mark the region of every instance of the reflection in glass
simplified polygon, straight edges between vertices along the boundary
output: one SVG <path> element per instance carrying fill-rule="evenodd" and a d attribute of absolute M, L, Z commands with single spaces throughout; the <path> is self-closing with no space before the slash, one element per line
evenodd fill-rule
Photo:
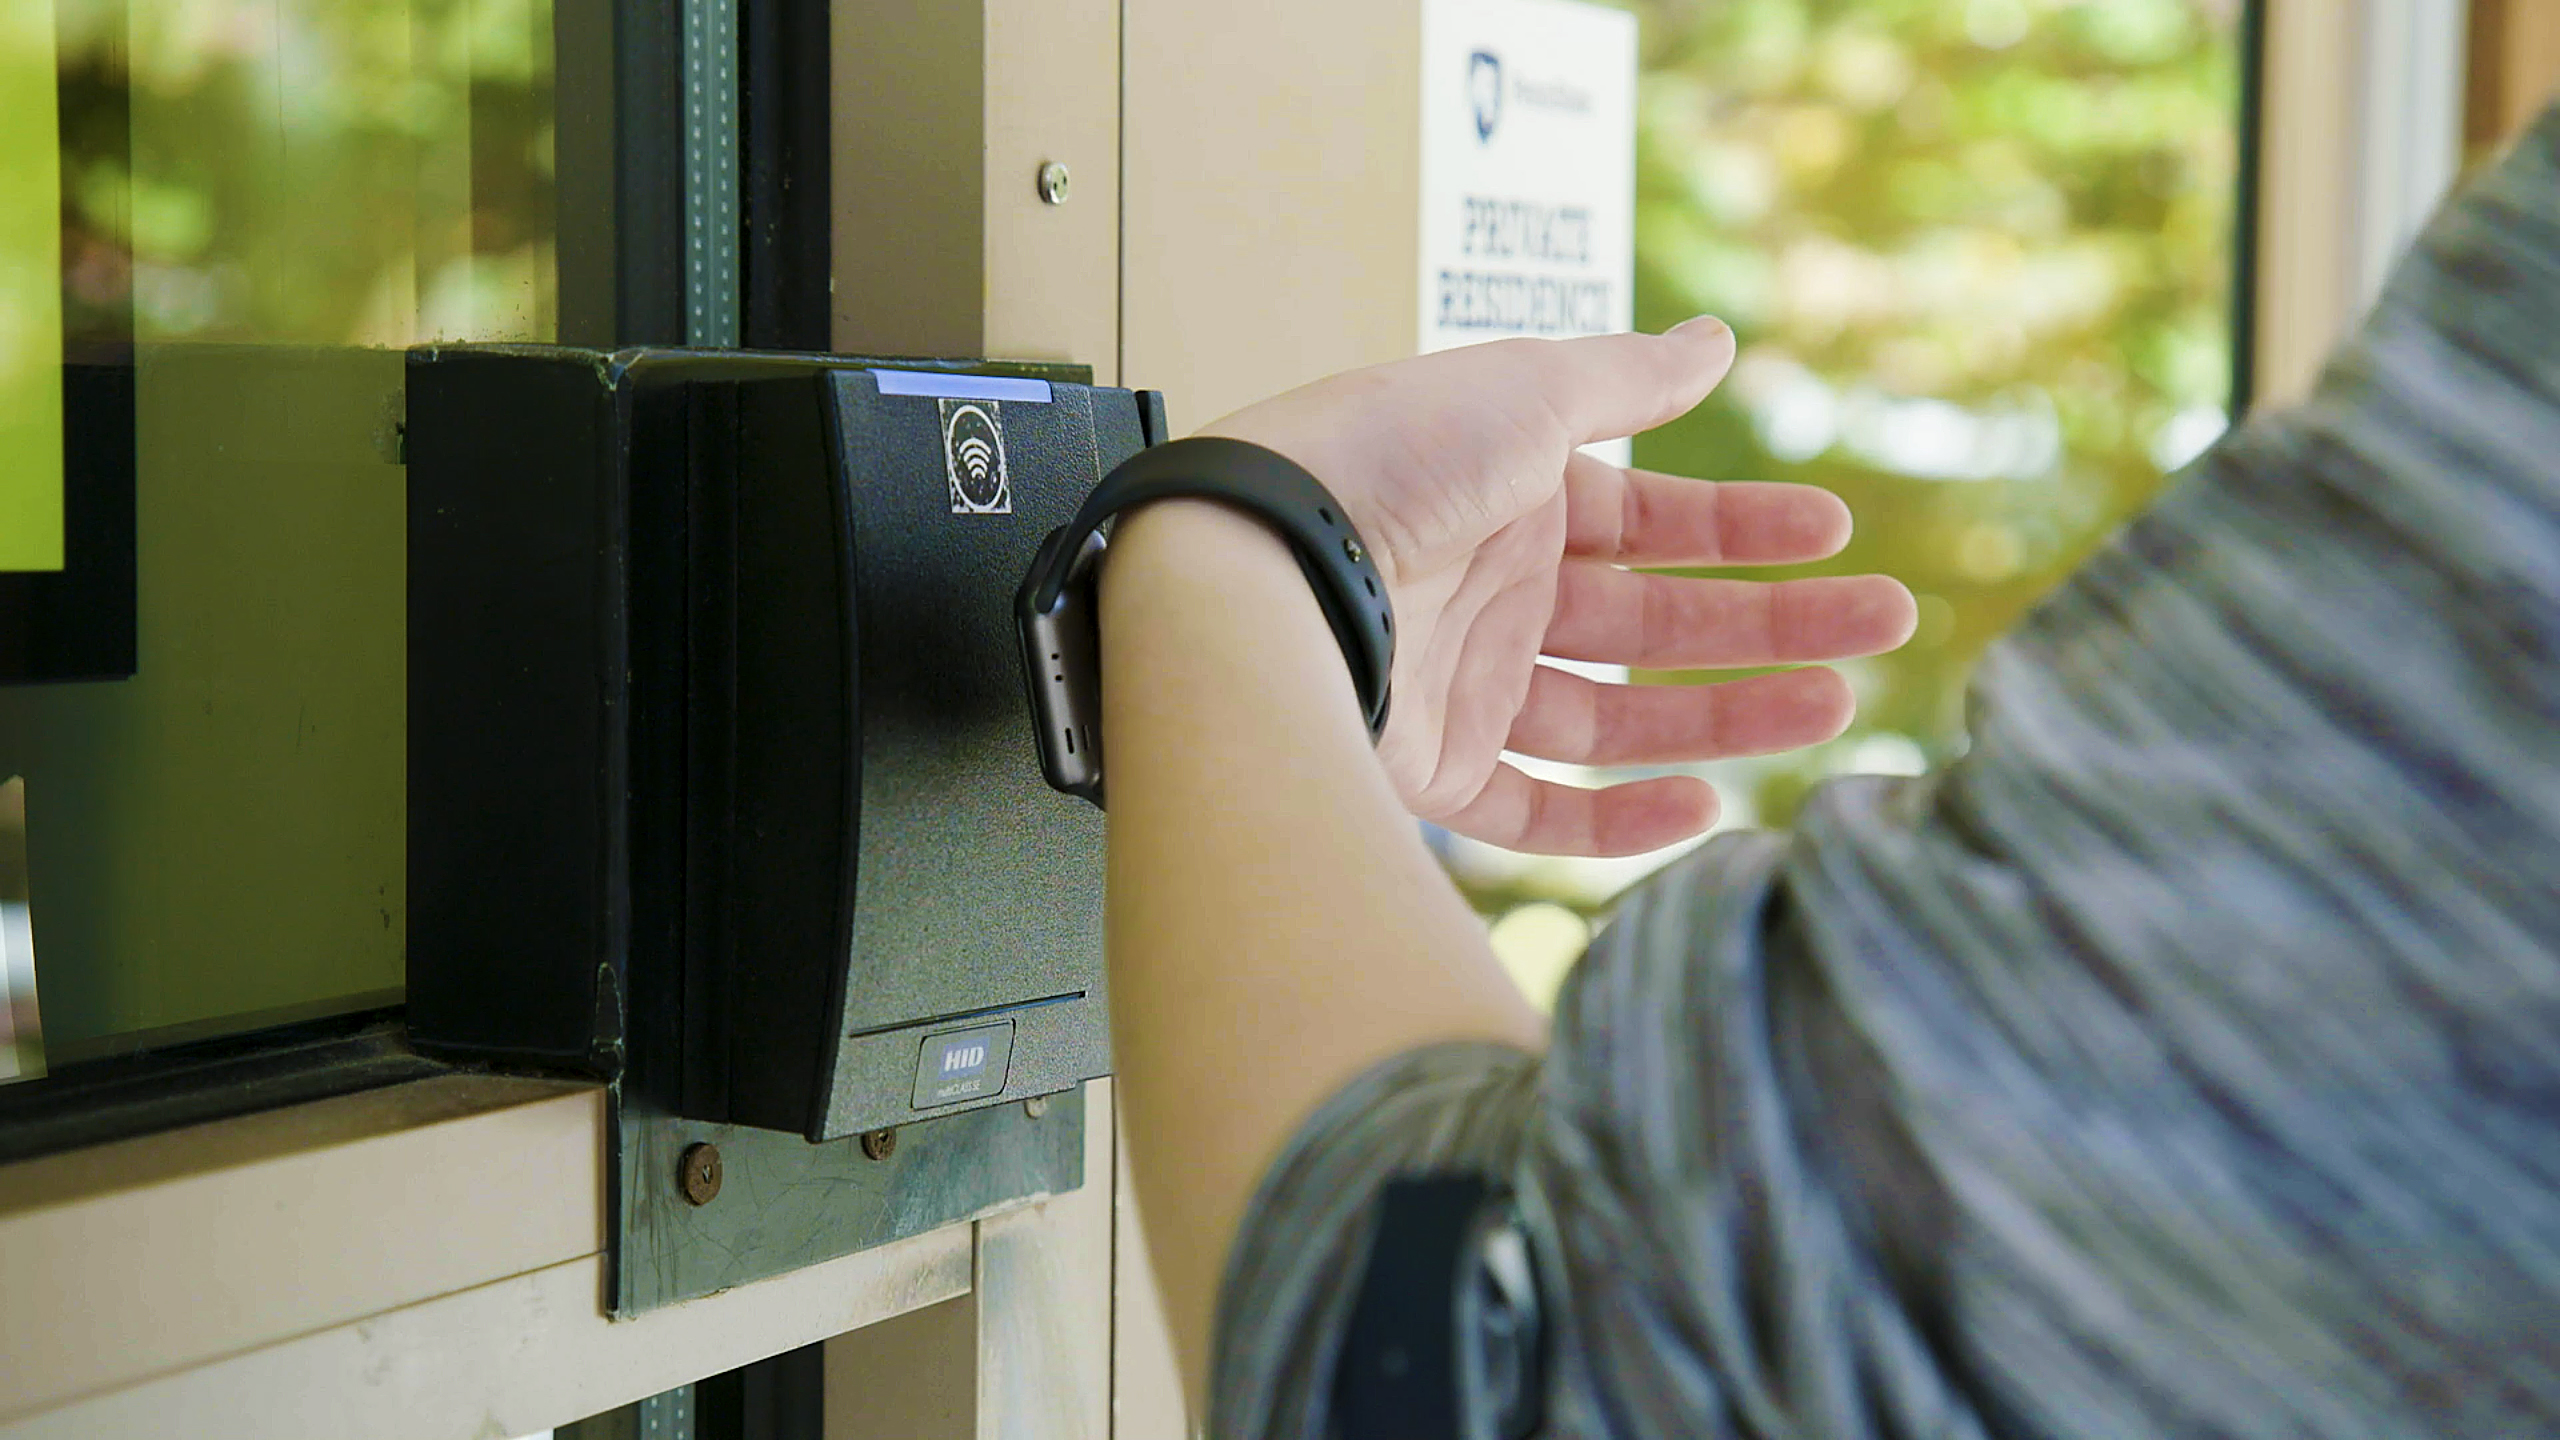
<path fill-rule="evenodd" d="M 119 283 L 129 291 L 136 338 L 401 346 L 429 338 L 542 339 L 553 330 L 551 18 L 548 0 L 287 0 L 60 0 L 63 71 L 89 79 L 96 103 L 129 105 L 129 134 L 65 154 L 65 217 L 80 246 L 65 276 L 90 304 L 113 303 Z"/>
<path fill-rule="evenodd" d="M 63 337 L 69 359 L 134 367 L 140 672 L 130 682 L 0 691 L 0 774 L 24 773 L 45 799 L 47 1036 L 53 1062 L 397 1001 L 405 946 L 405 505 L 400 347 L 428 339 L 549 340 L 555 332 L 552 12 L 547 0 L 57 0 Z"/>
<path fill-rule="evenodd" d="M 56 207 L 57 96 L 51 62 L 51 0 L 12 0 L 0 6 L 0 300 L 0 571 L 58 571 L 63 562 L 61 383 L 57 233 L 51 217 Z"/>
<path fill-rule="evenodd" d="M 25 784 L 21 776 L 0 781 L 0 1083 L 38 1076 L 44 1072 L 44 1050 L 36 989 L 26 835 Z"/>
<path fill-rule="evenodd" d="M 1962 751 L 1961 687 L 1983 648 L 2225 427 L 2228 403 L 2239 107 L 2239 0 L 1768 0 L 1712 5 L 1630 0 L 1644 23 L 1639 115 L 1637 321 L 1650 330 L 1708 311 L 1734 324 L 1743 353 L 1718 396 L 1688 418 L 1636 442 L 1639 465 L 1702 477 L 1812 482 L 1838 491 L 1857 513 L 1858 537 L 1838 562 L 1784 573 L 1892 572 L 1920 595 L 1920 633 L 1898 654 L 1846 668 L 1861 698 L 1855 729 L 1812 752 L 1702 767 L 1726 800 L 1725 826 L 1786 823 L 1811 785 L 1836 772 L 1913 773 Z M 1457 842 L 1449 860 L 1489 915 L 1548 899 L 1588 913 L 1666 857 L 1600 863 L 1536 862 Z"/>

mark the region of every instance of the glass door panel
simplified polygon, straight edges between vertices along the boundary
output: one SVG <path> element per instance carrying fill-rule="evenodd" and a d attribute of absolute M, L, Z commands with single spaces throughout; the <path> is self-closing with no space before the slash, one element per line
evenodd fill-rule
<path fill-rule="evenodd" d="M 405 509 L 400 348 L 428 338 L 549 340 L 556 330 L 552 16 L 546 0 L 56 0 L 50 45 L 58 88 L 59 336 L 47 337 L 75 365 L 129 374 L 137 499 L 138 673 L 128 681 L 0 689 L 0 777 L 24 776 L 30 926 L 49 1064 L 397 1002 L 402 979 L 405 848 Z"/>

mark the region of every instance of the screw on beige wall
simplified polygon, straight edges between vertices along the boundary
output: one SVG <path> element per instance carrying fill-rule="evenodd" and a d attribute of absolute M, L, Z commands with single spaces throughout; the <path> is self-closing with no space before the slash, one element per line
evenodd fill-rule
<path fill-rule="evenodd" d="M 831 41 L 834 347 L 848 353 L 1070 361 L 1092 366 L 1098 383 L 1117 383 L 1119 349 L 1120 10 L 1116 0 L 835 0 Z M 1041 169 L 1052 162 L 1069 166 L 1074 182 L 1068 203 L 1047 203 L 1041 192 Z"/>

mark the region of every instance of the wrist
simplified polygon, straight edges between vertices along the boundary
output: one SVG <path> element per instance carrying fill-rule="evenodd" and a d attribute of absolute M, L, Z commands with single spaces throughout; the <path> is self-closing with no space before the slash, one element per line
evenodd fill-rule
<path fill-rule="evenodd" d="M 1319 605 L 1285 539 L 1257 519 L 1210 500 L 1182 498 L 1159 501 L 1125 512 L 1116 522 L 1099 573 L 1099 610 L 1106 637 L 1116 628 L 1178 618 L 1182 630 L 1206 638 L 1213 630 L 1235 630 L 1228 643 L 1244 648 L 1315 641 L 1339 670 L 1338 651 Z"/>
<path fill-rule="evenodd" d="M 1282 574 L 1307 589 L 1285 539 L 1268 525 L 1212 499 L 1176 498 L 1152 502 L 1122 513 L 1115 522 L 1100 575 L 1102 604 L 1108 609 L 1115 588 L 1133 588 L 1178 582 L 1184 577 L 1214 577 L 1236 568 L 1239 580 L 1260 581 Z"/>
<path fill-rule="evenodd" d="M 1294 461 L 1249 441 L 1195 436 L 1142 450 L 1106 475 L 1069 522 L 1045 538 L 1015 599 L 1043 769 L 1053 787 L 1103 805 L 1106 699 L 1125 685 L 1160 686 L 1164 667 L 1299 661 L 1297 637 L 1277 627 L 1302 624 L 1309 603 L 1330 631 L 1363 728 L 1375 739 L 1387 724 L 1394 645 L 1392 603 L 1362 539 L 1337 498 Z M 1133 666 L 1123 655 L 1133 637 L 1148 637 L 1171 658 Z M 1133 613 L 1129 595 L 1141 591 L 1162 599 Z M 1334 687 L 1318 683 L 1303 695 L 1328 704 Z M 1239 589 L 1259 586 L 1260 598 L 1239 608 Z M 1282 580 L 1281 553 L 1298 571 L 1298 581 Z M 1103 529 L 1123 521 L 1113 544 L 1104 544 Z M 1271 685 L 1257 675 L 1246 689 L 1267 694 Z M 1127 635 L 1093 650 L 1115 627 Z"/>
<path fill-rule="evenodd" d="M 1159 501 L 1125 512 L 1117 522 L 1100 568 L 1098 600 L 1106 699 L 1134 682 L 1149 690 L 1195 681 L 1228 685 L 1243 679 L 1343 698 L 1339 709 L 1367 747 L 1355 686 L 1324 612 L 1286 540 L 1263 522 L 1214 501 L 1184 498 Z"/>

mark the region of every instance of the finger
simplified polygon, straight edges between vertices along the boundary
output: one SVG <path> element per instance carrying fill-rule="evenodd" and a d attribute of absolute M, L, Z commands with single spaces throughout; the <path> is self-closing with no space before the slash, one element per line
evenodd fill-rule
<path fill-rule="evenodd" d="M 1855 698 L 1844 678 L 1825 668 L 1805 668 L 1710 685 L 1636 685 L 1603 683 L 1541 665 L 1534 672 L 1525 703 L 1513 722 L 1505 749 L 1563 762 L 1594 765 L 1672 763 L 1778 752 L 1827 741 L 1844 731 L 1855 712 Z"/>
<path fill-rule="evenodd" d="M 1703 315 L 1660 335 L 1625 333 L 1560 340 L 1516 339 L 1454 349 L 1400 363 L 1428 369 L 1434 387 L 1519 404 L 1542 404 L 1573 446 L 1627 436 L 1667 422 L 1694 408 L 1723 377 L 1734 359 L 1734 338 L 1721 321 Z"/>
<path fill-rule="evenodd" d="M 1567 516 L 1566 553 L 1630 565 L 1796 564 L 1837 554 L 1850 538 L 1853 523 L 1848 506 L 1832 493 L 1814 486 L 1749 482 L 1719 483 L 1615 466 L 1579 450 L 1569 459 L 1566 472 Z"/>
<path fill-rule="evenodd" d="M 1504 849 L 1546 855 L 1611 856 L 1645 853 L 1697 835 L 1713 824 L 1720 808 L 1714 791 L 1703 781 L 1683 776 L 1653 778 L 1592 790 L 1533 779 L 1512 765 L 1500 764 L 1476 799 L 1441 823 L 1447 829 Z"/>
<path fill-rule="evenodd" d="M 1916 625 L 1916 602 L 1902 583 L 1885 576 L 1828 577 L 1766 583 L 1642 574 L 1591 561 L 1569 559 L 1560 567 L 1554 612 L 1542 650 L 1560 658 L 1608 662 L 1655 669 L 1743 667 L 1834 660 L 1883 653 L 1907 641 Z"/>

